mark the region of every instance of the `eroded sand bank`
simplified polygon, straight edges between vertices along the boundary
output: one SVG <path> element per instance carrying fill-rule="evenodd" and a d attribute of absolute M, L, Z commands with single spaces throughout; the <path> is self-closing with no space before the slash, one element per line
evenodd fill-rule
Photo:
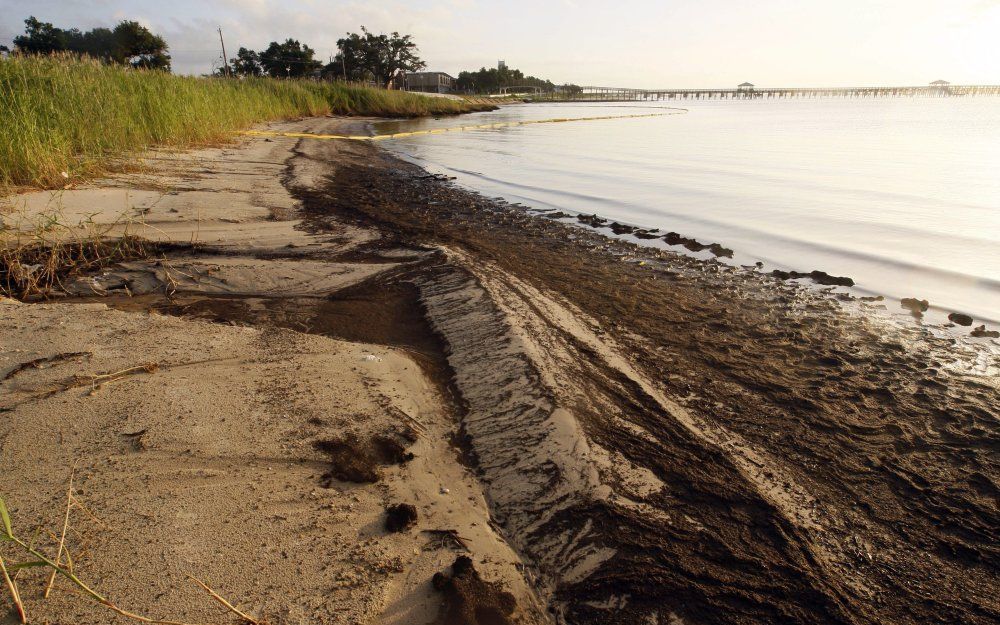
<path fill-rule="evenodd" d="M 389 298 L 358 309 L 325 310 L 330 296 L 424 257 L 418 249 L 359 262 L 339 259 L 380 238 L 377 232 L 331 221 L 322 235 L 309 234 L 298 215 L 295 184 L 308 185 L 329 164 L 289 166 L 291 146 L 253 138 L 231 148 L 151 155 L 148 172 L 120 176 L 79 189 L 19 195 L 5 221 L 28 226 L 41 214 L 57 212 L 62 223 L 84 231 L 108 223 L 112 235 L 123 232 L 179 245 L 166 257 L 129 261 L 66 285 L 68 292 L 92 302 L 21 304 L 5 299 L 0 310 L 0 460 L 4 494 L 20 532 L 29 537 L 36 528 L 61 529 L 68 480 L 74 467 L 78 498 L 92 514 L 74 509 L 70 542 L 78 573 L 123 608 L 158 618 L 204 623 L 234 621 L 185 575 L 193 574 L 248 611 L 276 623 L 431 623 L 438 618 L 444 598 L 430 583 L 434 573 L 447 572 L 458 555 L 470 554 L 481 577 L 511 593 L 519 606 L 512 617 L 527 622 L 543 621 L 541 604 L 525 577 L 521 560 L 494 527 L 482 487 L 452 441 L 458 430 L 457 404 L 440 369 L 430 331 L 405 317 L 378 318 L 387 308 L 415 306 L 415 299 Z M 118 617 L 76 595 L 60 580 L 50 600 L 39 600 L 45 576 L 24 571 L 19 582 L 33 622 L 105 623 Z M 393 439 L 412 460 L 376 462 L 377 483 L 354 483 L 334 478 L 322 443 L 354 438 L 360 448 L 370 440 Z M 222 305 L 268 310 L 275 302 L 290 309 L 273 320 L 243 313 L 237 326 L 146 312 L 164 302 L 181 303 L 203 295 L 219 296 Z M 385 508 L 400 503 L 416 506 L 417 524 L 409 532 L 393 533 L 385 530 Z M 144 366 L 150 367 L 101 383 L 90 378 Z M 384 344 L 356 342 L 367 336 Z M 354 343 L 329 337 L 348 335 Z"/>

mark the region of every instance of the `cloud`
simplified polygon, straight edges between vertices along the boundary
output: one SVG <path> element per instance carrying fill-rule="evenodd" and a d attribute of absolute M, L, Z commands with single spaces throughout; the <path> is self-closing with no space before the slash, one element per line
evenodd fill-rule
<path fill-rule="evenodd" d="M 217 27 L 222 26 L 230 56 L 241 46 L 261 50 L 271 41 L 292 37 L 314 48 L 322 60 L 335 52 L 337 38 L 364 25 L 376 31 L 412 33 L 429 68 L 451 72 L 493 65 L 501 58 L 526 73 L 563 82 L 658 88 L 731 85 L 750 78 L 761 84 L 788 86 L 925 82 L 926 75 L 946 75 L 951 79 L 985 83 L 997 80 L 994 60 L 1000 53 L 1000 0 L 877 0 L 842 0 L 834 4 L 785 0 L 670 2 L 657 0 L 461 0 L 20 0 L 0 0 L 0 44 L 23 31 L 22 20 L 30 14 L 64 27 L 107 26 L 122 18 L 139 20 L 167 39 L 178 73 L 208 73 L 220 59 Z"/>

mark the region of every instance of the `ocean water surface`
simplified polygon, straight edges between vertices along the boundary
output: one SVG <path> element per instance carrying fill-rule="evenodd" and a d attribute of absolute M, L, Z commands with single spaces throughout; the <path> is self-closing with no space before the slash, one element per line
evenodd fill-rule
<path fill-rule="evenodd" d="M 821 99 L 754 101 L 690 101 L 638 103 L 526 104 L 465 117 L 379 123 L 377 133 L 537 119 L 671 112 L 668 105 L 687 110 L 666 116 L 518 126 L 416 136 L 379 143 L 433 172 L 455 176 L 463 186 L 536 208 L 599 215 L 622 223 L 680 233 L 705 243 L 718 242 L 736 251 L 735 263 L 763 262 L 766 269 L 818 270 L 854 279 L 861 293 L 926 299 L 939 311 L 961 311 L 975 316 L 978 323 L 1000 322 L 1000 98 Z"/>

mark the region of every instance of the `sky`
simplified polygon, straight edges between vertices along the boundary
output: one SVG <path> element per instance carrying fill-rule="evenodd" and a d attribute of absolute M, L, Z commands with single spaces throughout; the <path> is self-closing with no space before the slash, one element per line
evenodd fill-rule
<path fill-rule="evenodd" d="M 208 74 L 221 60 L 217 28 L 221 26 L 230 57 L 241 46 L 262 50 L 271 41 L 293 37 L 313 47 L 322 60 L 335 53 L 337 39 L 363 25 L 375 32 L 412 33 L 429 68 L 457 75 L 462 70 L 496 66 L 498 59 L 531 75 L 561 83 L 642 88 L 728 88 L 746 80 L 762 87 L 900 85 L 922 85 L 941 78 L 956 84 L 1000 84 L 1000 0 L 413 0 L 406 2 L 379 0 L 0 0 L 0 44 L 23 32 L 23 20 L 30 15 L 64 28 L 110 26 L 123 19 L 137 20 L 168 40 L 175 73 Z"/>

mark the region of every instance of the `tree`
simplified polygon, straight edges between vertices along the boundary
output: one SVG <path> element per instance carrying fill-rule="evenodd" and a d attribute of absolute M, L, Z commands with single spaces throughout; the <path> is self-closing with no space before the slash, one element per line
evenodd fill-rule
<path fill-rule="evenodd" d="M 417 56 L 418 50 L 410 35 L 401 35 L 397 32 L 375 35 L 362 26 L 361 33 L 349 33 L 337 42 L 339 51 L 333 62 L 325 67 L 326 74 L 350 80 L 362 80 L 370 78 L 380 85 L 385 85 L 393 74 L 400 70 L 405 71 L 418 71 L 425 68 L 426 64 Z"/>
<path fill-rule="evenodd" d="M 25 34 L 15 38 L 14 43 L 18 50 L 27 54 L 50 54 L 58 52 L 69 52 L 94 57 L 109 63 L 126 64 L 138 68 L 170 70 L 170 58 L 165 40 L 134 21 L 122 21 L 114 29 L 96 28 L 85 32 L 75 28 L 65 30 L 55 27 L 50 23 L 41 22 L 32 16 L 25 20 Z"/>
<path fill-rule="evenodd" d="M 236 56 L 230 59 L 233 73 L 238 76 L 261 76 L 264 72 L 260 59 L 260 54 L 244 47 L 240 47 Z"/>
<path fill-rule="evenodd" d="M 121 21 L 111 33 L 114 45 L 112 57 L 115 62 L 123 64 L 127 63 L 137 68 L 170 70 L 170 58 L 165 40 L 134 21 Z M 91 31 L 92 37 L 96 31 Z"/>
<path fill-rule="evenodd" d="M 324 75 L 347 80 L 364 80 L 368 78 L 367 71 L 364 66 L 366 62 L 363 51 L 363 40 L 358 34 L 349 34 L 348 37 L 338 40 L 338 52 L 333 61 L 324 67 Z"/>
<path fill-rule="evenodd" d="M 48 54 L 65 50 L 65 37 L 62 30 L 54 27 L 51 23 L 44 23 L 31 16 L 25 20 L 25 35 L 20 35 L 14 38 L 13 42 L 17 49 L 28 54 Z"/>
<path fill-rule="evenodd" d="M 267 74 L 273 77 L 302 77 L 311 75 L 313 71 L 321 68 L 322 64 L 314 58 L 315 51 L 309 47 L 296 40 L 289 38 L 283 43 L 271 42 L 267 49 L 259 54 L 259 64 Z"/>
<path fill-rule="evenodd" d="M 64 40 L 66 44 L 66 49 L 72 51 L 99 59 L 109 63 L 116 62 L 118 45 L 113 30 L 106 28 L 96 28 L 86 33 L 82 33 L 75 28 L 64 32 Z"/>

